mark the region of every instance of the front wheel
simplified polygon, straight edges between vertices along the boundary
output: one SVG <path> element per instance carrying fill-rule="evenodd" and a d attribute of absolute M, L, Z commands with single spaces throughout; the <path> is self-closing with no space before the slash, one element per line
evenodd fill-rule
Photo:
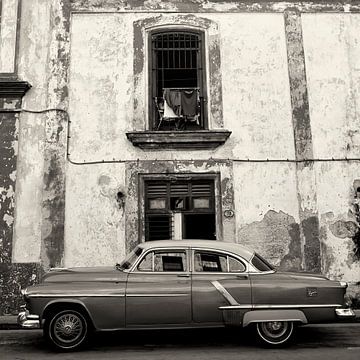
<path fill-rule="evenodd" d="M 44 336 L 57 350 L 64 351 L 73 351 L 79 349 L 85 344 L 88 337 L 88 323 L 84 315 L 77 311 L 73 310 L 64 310 L 54 314 L 51 318 L 46 320 L 44 331 Z"/>
<path fill-rule="evenodd" d="M 289 341 L 294 331 L 294 327 L 293 322 L 289 321 L 270 321 L 268 322 L 261 322 L 256 324 L 257 336 L 258 334 L 259 338 L 264 344 L 274 346 L 279 346 L 284 344 Z"/>

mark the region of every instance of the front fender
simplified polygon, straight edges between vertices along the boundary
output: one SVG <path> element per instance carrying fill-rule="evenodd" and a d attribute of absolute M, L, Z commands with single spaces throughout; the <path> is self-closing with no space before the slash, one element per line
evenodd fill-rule
<path fill-rule="evenodd" d="M 69 304 L 73 305 L 75 304 L 83 309 L 87 314 L 89 318 L 92 322 L 94 325 L 94 322 L 89 310 L 85 304 L 81 301 L 76 299 L 68 299 L 60 298 L 58 299 L 52 300 L 47 303 L 43 310 L 41 314 L 41 321 L 43 321 L 45 317 L 46 319 L 46 313 L 52 308 L 50 307 L 62 306 L 65 304 Z"/>
<path fill-rule="evenodd" d="M 245 327 L 252 323 L 272 321 L 287 321 L 300 322 L 303 324 L 307 324 L 308 322 L 306 317 L 301 310 L 252 310 L 254 311 L 249 311 L 245 313 L 243 320 L 243 327 Z"/>

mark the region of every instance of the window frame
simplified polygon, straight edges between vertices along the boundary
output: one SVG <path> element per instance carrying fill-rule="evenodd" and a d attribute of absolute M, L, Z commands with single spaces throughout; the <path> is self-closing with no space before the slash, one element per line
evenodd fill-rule
<path fill-rule="evenodd" d="M 174 27 L 168 26 L 165 28 L 160 28 L 154 29 L 148 32 L 147 46 L 148 66 L 148 127 L 150 131 L 159 131 L 157 128 L 158 124 L 156 122 L 157 117 L 156 112 L 156 107 L 154 103 L 154 98 L 156 95 L 156 91 L 157 87 L 155 79 L 154 70 L 155 57 L 152 42 L 153 35 L 159 34 L 174 33 L 179 32 L 199 35 L 200 41 L 200 59 L 198 59 L 198 69 L 197 67 L 198 77 L 199 97 L 202 98 L 201 105 L 201 110 L 200 130 L 209 130 L 207 103 L 208 105 L 207 74 L 208 70 L 206 58 L 206 48 L 205 44 L 206 40 L 205 31 L 201 29 L 188 26 L 176 26 Z"/>
<path fill-rule="evenodd" d="M 218 225 L 216 222 L 216 186 L 214 178 L 204 178 L 197 175 L 190 178 L 192 179 L 177 176 L 175 178 L 165 179 L 153 179 L 149 178 L 144 181 L 144 211 L 145 237 L 144 241 L 172 239 L 173 224 L 173 214 L 180 211 L 184 216 L 191 215 L 204 215 L 208 214 L 215 217 L 215 230 Z M 169 221 L 169 235 L 163 238 L 151 236 L 150 225 L 151 218 L 155 218 L 156 217 L 166 217 Z M 165 199 L 165 208 L 159 209 L 150 209 L 149 204 L 152 199 Z M 209 208 L 195 208 L 193 199 L 197 199 L 198 198 L 205 198 L 209 200 Z M 183 209 L 171 209 L 171 203 L 173 198 L 183 198 L 185 205 Z M 164 187 L 163 189 L 157 191 L 157 193 L 149 192 L 149 188 L 155 183 L 158 187 L 160 185 Z M 176 190 L 172 190 L 172 187 L 177 185 L 182 185 L 187 187 L 187 190 L 178 192 Z M 201 186 L 209 186 L 209 191 L 204 193 L 196 187 Z"/>

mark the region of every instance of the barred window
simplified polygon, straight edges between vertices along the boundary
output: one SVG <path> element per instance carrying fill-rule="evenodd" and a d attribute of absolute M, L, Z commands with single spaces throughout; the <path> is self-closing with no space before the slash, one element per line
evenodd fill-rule
<path fill-rule="evenodd" d="M 206 93 L 205 89 L 204 56 L 204 37 L 201 32 L 189 31 L 164 31 L 160 32 L 152 33 L 151 38 L 150 77 L 150 127 L 154 130 L 187 130 L 202 129 L 206 128 L 205 99 Z"/>

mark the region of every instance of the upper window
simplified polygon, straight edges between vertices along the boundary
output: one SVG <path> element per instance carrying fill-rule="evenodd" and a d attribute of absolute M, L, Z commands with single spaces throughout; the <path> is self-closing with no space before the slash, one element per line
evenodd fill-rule
<path fill-rule="evenodd" d="M 154 130 L 189 130 L 204 129 L 206 117 L 204 104 L 205 100 L 204 45 L 204 37 L 202 32 L 178 30 L 180 31 L 165 31 L 152 33 L 151 38 L 150 77 L 150 127 Z"/>

